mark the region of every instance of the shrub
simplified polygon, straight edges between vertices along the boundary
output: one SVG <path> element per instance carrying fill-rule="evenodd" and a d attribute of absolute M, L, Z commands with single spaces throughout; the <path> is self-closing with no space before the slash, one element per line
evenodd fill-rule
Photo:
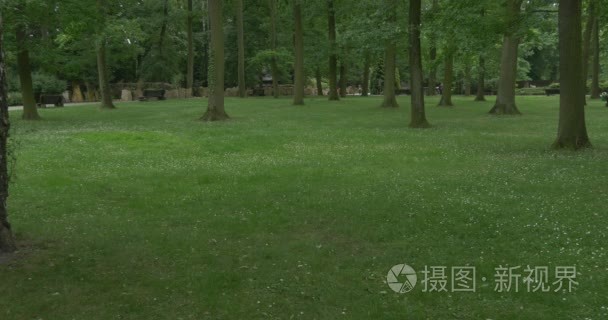
<path fill-rule="evenodd" d="M 559 89 L 560 87 L 560 83 L 553 83 L 549 85 L 548 88 L 553 89 Z"/>
<path fill-rule="evenodd" d="M 19 92 L 9 92 L 8 95 L 8 104 L 9 106 L 13 106 L 22 105 L 22 94 Z"/>
<path fill-rule="evenodd" d="M 41 94 L 61 94 L 65 91 L 67 87 L 67 82 L 63 81 L 52 75 L 45 74 L 39 73 L 34 73 L 33 76 L 33 84 L 35 97 Z"/>
<path fill-rule="evenodd" d="M 544 89 L 542 88 L 521 88 L 523 89 L 519 89 L 516 91 L 517 95 L 525 96 L 529 96 L 544 95 L 546 94 Z"/>

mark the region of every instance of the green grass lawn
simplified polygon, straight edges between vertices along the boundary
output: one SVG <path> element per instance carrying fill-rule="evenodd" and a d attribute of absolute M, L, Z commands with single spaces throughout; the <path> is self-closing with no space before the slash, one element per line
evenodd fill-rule
<path fill-rule="evenodd" d="M 197 100 L 118 104 L 119 110 L 107 112 L 88 106 L 42 110 L 43 122 L 18 121 L 19 112 L 12 112 L 15 162 L 10 201 L 10 217 L 23 248 L 18 259 L 0 266 L 0 319 L 550 319 L 606 319 L 608 315 L 607 219 L 608 193 L 608 110 L 597 100 L 587 108 L 588 128 L 594 149 L 578 153 L 549 150 L 557 131 L 558 97 L 518 97 L 522 117 L 493 117 L 486 114 L 492 104 L 457 98 L 453 109 L 436 108 L 437 99 L 426 100 L 432 130 L 409 130 L 409 97 L 400 97 L 400 110 L 379 110 L 380 98 L 349 98 L 333 104 L 324 99 L 308 100 L 305 107 L 291 107 L 289 99 L 227 99 L 226 106 L 232 120 L 222 123 L 203 123 L 195 120 L 203 114 L 207 101 Z M 419 282 L 425 266 L 476 266 L 477 293 L 424 293 L 420 283 L 410 294 L 395 294 L 385 283 L 390 267 L 405 262 L 418 271 Z M 579 287 L 573 292 L 528 293 L 520 282 L 520 292 L 494 293 L 495 267 L 504 266 L 550 266 L 552 279 L 555 266 L 577 266 Z"/>

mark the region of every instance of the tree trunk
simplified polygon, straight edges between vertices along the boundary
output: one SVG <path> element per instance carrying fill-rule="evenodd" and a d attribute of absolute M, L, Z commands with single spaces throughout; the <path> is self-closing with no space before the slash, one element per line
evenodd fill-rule
<path fill-rule="evenodd" d="M 593 53 L 592 76 L 591 95 L 591 99 L 600 99 L 601 90 L 599 86 L 600 66 L 600 44 L 599 27 L 599 23 L 600 19 L 599 19 L 596 14 L 593 33 Z"/>
<path fill-rule="evenodd" d="M 239 97 L 244 98 L 246 97 L 245 68 L 245 52 L 244 31 L 243 0 L 237 0 L 237 27 L 238 49 L 238 93 Z"/>
<path fill-rule="evenodd" d="M 294 49 L 295 53 L 294 76 L 294 98 L 293 105 L 304 105 L 305 78 L 304 69 L 304 43 L 303 36 L 302 15 L 301 4 L 300 0 L 294 0 L 294 22 L 295 26 L 294 31 Z"/>
<path fill-rule="evenodd" d="M 586 95 L 587 91 L 587 82 L 589 74 L 589 66 L 591 51 L 592 39 L 594 28 L 594 24 L 596 23 L 595 18 L 596 11 L 595 8 L 596 3 L 595 0 L 589 1 L 588 10 L 587 20 L 584 32 L 583 43 L 583 47 L 582 51 L 583 57 L 582 73 L 583 79 L 583 87 Z"/>
<path fill-rule="evenodd" d="M 518 52 L 520 40 L 516 33 L 520 23 L 519 18 L 521 10 L 521 4 L 523 0 L 507 0 L 507 25 L 509 26 L 503 37 L 503 44 L 501 58 L 500 78 L 499 79 L 497 100 L 494 106 L 490 111 L 490 114 L 494 114 L 501 115 L 505 114 L 510 115 L 519 115 L 521 114 L 516 105 L 515 98 L 517 71 Z"/>
<path fill-rule="evenodd" d="M 481 54 L 479 57 L 479 66 L 478 77 L 477 92 L 476 96 L 475 101 L 481 102 L 486 101 L 485 96 L 485 59 Z"/>
<path fill-rule="evenodd" d="M 579 84 L 583 81 L 582 67 L 583 61 L 581 43 L 581 31 L 582 27 L 581 10 L 581 1 L 565 0 L 559 0 L 559 41 L 561 85 L 559 122 L 557 139 L 552 146 L 557 149 L 578 149 L 590 147 L 591 145 L 587 132 L 585 121 L 584 94 L 583 87 Z"/>
<path fill-rule="evenodd" d="M 396 56 L 396 46 L 394 42 L 390 41 L 386 44 L 385 54 L 384 77 L 384 93 L 383 91 L 384 100 L 380 107 L 387 108 L 398 108 L 399 106 L 396 100 L 395 88 L 395 84 Z"/>
<path fill-rule="evenodd" d="M 109 85 L 109 78 L 107 64 L 106 53 L 106 49 L 105 38 L 103 38 L 98 45 L 97 52 L 97 59 L 98 71 L 99 85 L 101 96 L 101 109 L 114 109 L 116 108 L 113 103 L 111 89 Z"/>
<path fill-rule="evenodd" d="M 388 39 L 385 44 L 384 79 L 384 100 L 380 107 L 387 108 L 398 108 L 399 106 L 397 102 L 395 93 L 396 81 L 396 55 L 397 49 L 395 39 Z M 389 6 L 388 11 L 387 22 L 390 24 L 395 25 L 397 21 L 396 11 L 397 7 L 396 0 L 391 0 L 386 3 Z"/>
<path fill-rule="evenodd" d="M 468 98 L 471 94 L 471 85 L 472 81 L 471 70 L 471 63 L 469 58 L 467 57 L 465 62 L 464 75 L 464 96 Z"/>
<path fill-rule="evenodd" d="M 369 96 L 369 87 L 370 77 L 371 59 L 369 51 L 366 51 L 365 56 L 364 64 L 363 77 L 362 90 L 361 94 L 364 98 L 365 97 Z"/>
<path fill-rule="evenodd" d="M 317 66 L 315 73 L 315 77 L 317 90 L 317 95 L 320 96 L 324 96 L 322 82 L 322 77 L 321 75 L 320 68 Z"/>
<path fill-rule="evenodd" d="M 409 58 L 410 66 L 411 99 L 411 121 L 408 127 L 415 128 L 426 128 L 430 127 L 425 114 L 425 108 L 424 97 L 422 59 L 420 34 L 421 22 L 421 0 L 410 0 L 410 7 L 409 18 L 410 24 L 409 28 L 410 36 L 410 56 Z"/>
<path fill-rule="evenodd" d="M 347 91 L 346 93 L 347 88 L 347 84 L 346 73 L 347 70 L 344 62 L 343 59 L 340 63 L 340 72 L 339 91 L 340 97 L 345 98 L 347 95 Z"/>
<path fill-rule="evenodd" d="M 515 98 L 517 67 L 519 41 L 520 40 L 511 35 L 506 35 L 504 39 L 501 60 L 501 65 L 500 76 L 498 86 L 498 91 L 497 100 L 494 106 L 490 111 L 490 114 L 503 115 L 519 115 L 521 114 L 516 105 Z"/>
<path fill-rule="evenodd" d="M 273 94 L 274 98 L 278 98 L 280 94 L 278 84 L 278 67 L 276 57 L 277 44 L 276 23 L 276 18 L 277 20 L 276 13 L 276 0 L 269 0 L 270 5 L 271 27 L 271 48 L 273 52 L 273 56 L 271 60 L 271 67 L 273 90 Z"/>
<path fill-rule="evenodd" d="M 200 120 L 207 121 L 216 121 L 225 120 L 229 118 L 224 109 L 224 39 L 223 28 L 223 19 L 222 15 L 223 9 L 222 0 L 209 0 L 209 14 L 211 38 L 210 45 L 209 82 L 209 89 L 208 108 Z"/>
<path fill-rule="evenodd" d="M 442 96 L 438 106 L 444 106 L 449 107 L 453 106 L 452 99 L 453 76 L 454 60 L 454 49 L 447 47 L 445 56 L 444 77 L 443 83 Z"/>
<path fill-rule="evenodd" d="M 194 48 L 193 25 L 193 0 L 188 0 L 188 6 L 187 29 L 188 52 L 187 65 L 187 79 L 186 84 L 187 94 L 188 98 L 193 96 L 194 70 Z"/>
<path fill-rule="evenodd" d="M 203 81 L 203 85 L 209 87 L 209 81 L 208 77 L 209 73 L 209 62 L 210 58 L 209 45 L 210 41 L 209 26 L 209 19 L 208 0 L 202 0 L 202 22 L 203 48 L 202 52 L 203 56 L 202 67 L 203 74 L 207 77 L 206 81 Z"/>
<path fill-rule="evenodd" d="M 329 68 L 329 100 L 334 101 L 341 100 L 338 93 L 337 80 L 337 58 L 336 29 L 336 24 L 334 2 L 333 0 L 327 0 L 328 8 L 328 29 L 330 49 Z"/>
<path fill-rule="evenodd" d="M 9 187 L 8 160 L 8 151 L 7 149 L 10 125 L 9 120 L 7 85 L 4 60 L 3 33 L 3 25 L 2 12 L 0 12 L 0 253 L 8 253 L 16 251 L 16 246 L 10 224 L 8 220 L 7 203 Z"/>
<path fill-rule="evenodd" d="M 29 54 L 29 50 L 27 48 L 27 32 L 23 23 L 18 23 L 16 27 L 16 37 L 18 50 L 17 58 L 19 78 L 20 80 L 23 105 L 23 109 L 22 118 L 26 120 L 36 120 L 40 119 L 37 109 L 35 96 L 34 94 L 32 77 Z"/>
<path fill-rule="evenodd" d="M 437 57 L 436 36 L 435 32 L 431 29 L 431 33 L 429 36 L 429 49 L 430 67 L 428 83 L 427 94 L 429 96 L 436 96 L 437 71 Z M 438 0 L 433 0 L 431 10 L 431 14 L 434 15 L 438 12 Z"/>

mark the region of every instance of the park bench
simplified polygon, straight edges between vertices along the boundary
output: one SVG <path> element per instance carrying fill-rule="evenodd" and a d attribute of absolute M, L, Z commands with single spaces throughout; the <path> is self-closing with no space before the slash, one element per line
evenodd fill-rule
<path fill-rule="evenodd" d="M 560 89 L 558 88 L 548 88 L 544 90 L 547 96 L 555 95 L 559 95 L 560 93 Z"/>
<path fill-rule="evenodd" d="M 165 100 L 165 90 L 160 89 L 162 90 L 144 90 L 143 92 L 143 96 L 139 97 L 139 101 L 147 101 L 151 98 L 155 98 L 158 100 Z"/>
<path fill-rule="evenodd" d="M 51 104 L 55 106 L 56 107 L 63 107 L 65 101 L 63 96 L 61 95 L 41 95 L 39 100 L 38 107 L 42 108 L 46 108 L 47 104 Z"/>

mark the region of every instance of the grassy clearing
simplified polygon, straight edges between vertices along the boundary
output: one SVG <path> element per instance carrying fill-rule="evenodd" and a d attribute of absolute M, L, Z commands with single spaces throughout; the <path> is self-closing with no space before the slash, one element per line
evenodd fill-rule
<path fill-rule="evenodd" d="M 45 121 L 30 123 L 14 120 L 15 152 L 18 158 L 10 198 L 11 218 L 21 242 L 28 246 L 22 259 L 0 266 L 0 319 L 495 319 L 599 319 L 608 317 L 607 230 L 606 224 L 608 139 L 608 109 L 593 101 L 588 109 L 588 126 L 594 149 L 579 153 L 550 151 L 549 147 L 556 133 L 558 97 L 527 97 L 518 99 L 523 117 L 491 117 L 486 114 L 492 103 L 474 103 L 458 97 L 454 109 L 435 108 L 436 100 L 429 100 L 428 117 L 434 128 L 425 131 L 407 129 L 409 101 L 403 97 L 400 110 L 380 110 L 378 98 L 350 98 L 337 103 L 309 99 L 305 107 L 293 108 L 288 99 L 228 99 L 227 111 L 234 118 L 230 122 L 207 124 L 195 121 L 203 112 L 204 100 L 122 104 L 117 111 L 101 112 L 92 106 L 40 111 Z M 478 293 L 422 293 L 420 287 L 410 294 L 396 295 L 385 284 L 386 273 L 393 265 L 406 262 L 420 272 L 425 266 L 477 266 Z M 577 266 L 579 287 L 575 293 L 494 293 L 494 268 L 500 265 Z"/>

